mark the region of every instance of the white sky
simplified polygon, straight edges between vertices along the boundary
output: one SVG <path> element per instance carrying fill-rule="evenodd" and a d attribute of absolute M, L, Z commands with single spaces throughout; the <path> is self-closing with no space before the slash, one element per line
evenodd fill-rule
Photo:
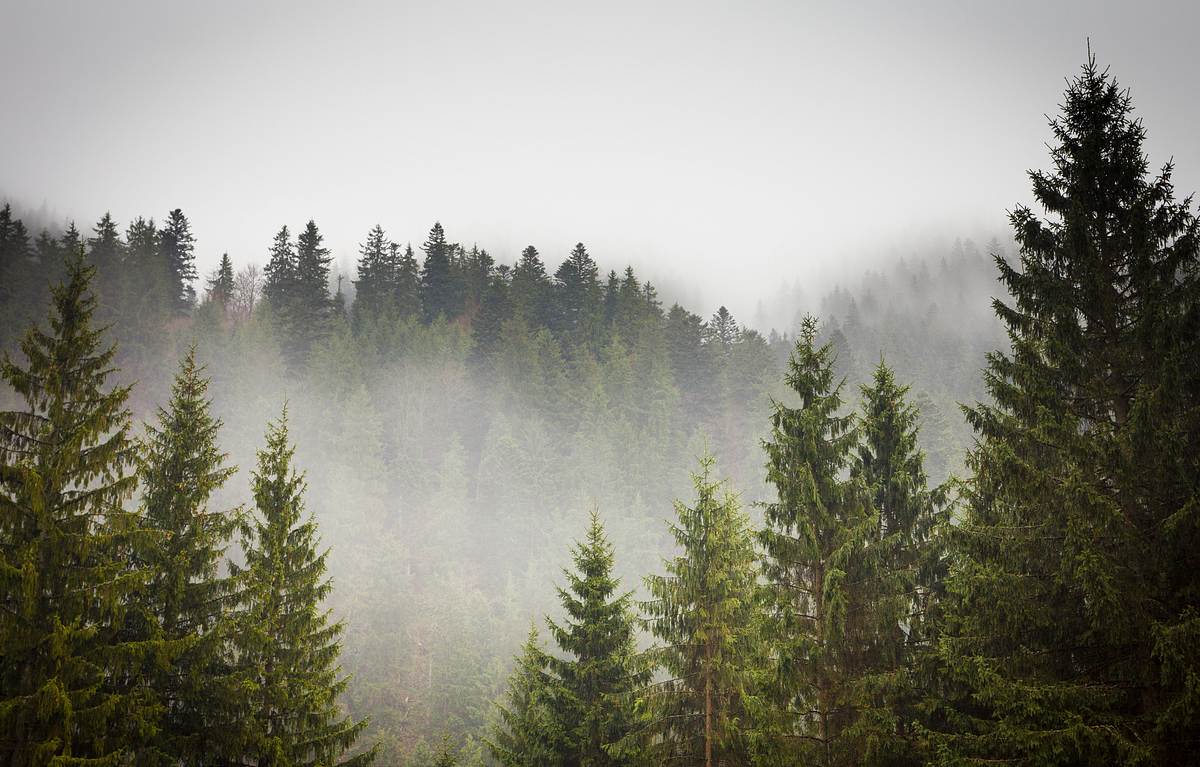
<path fill-rule="evenodd" d="M 87 229 L 107 209 L 122 222 L 181 206 L 193 222 L 203 272 L 227 249 L 236 262 L 263 261 L 274 230 L 315 218 L 337 256 L 349 262 L 367 229 L 378 221 L 397 239 L 418 243 L 436 218 L 454 240 L 482 245 L 507 262 L 533 242 L 552 268 L 581 239 L 605 269 L 630 262 L 705 313 L 724 301 L 748 319 L 755 297 L 773 295 L 780 280 L 838 267 L 851 253 L 891 251 L 932 233 L 944 238 L 1003 230 L 1007 208 L 1030 199 L 1025 170 L 1047 165 L 1045 114 L 1055 112 L 1065 82 L 1086 59 L 1085 38 L 1126 87 L 1149 128 L 1151 161 L 1177 160 L 1177 186 L 1184 194 L 1200 185 L 1200 104 L 1196 82 L 1200 2 L 1129 2 L 673 2 L 77 2 L 0 0 L 0 72 L 4 72 L 0 133 L 0 193 L 29 208 L 45 204 Z"/>

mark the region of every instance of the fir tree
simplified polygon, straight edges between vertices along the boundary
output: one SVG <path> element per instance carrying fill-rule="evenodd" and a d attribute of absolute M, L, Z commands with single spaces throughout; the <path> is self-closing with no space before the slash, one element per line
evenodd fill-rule
<path fill-rule="evenodd" d="M 1170 165 L 1151 179 L 1143 149 L 1145 129 L 1132 115 L 1130 96 L 1091 60 L 1068 86 L 1060 115 L 1053 122 L 1052 171 L 1030 173 L 1034 195 L 1049 217 L 1043 220 L 1021 205 L 1010 216 L 1020 250 L 1020 265 L 995 260 L 1011 299 L 993 303 L 1009 334 L 1010 350 L 989 355 L 985 379 L 991 402 L 965 410 L 978 439 L 967 463 L 974 477 L 967 487 L 965 519 L 957 528 L 942 649 L 949 674 L 965 691 L 940 745 L 947 762 L 1002 761 L 1012 764 L 1196 764 L 1200 721 L 1200 615 L 1196 610 L 1200 573 L 1195 553 L 1200 549 L 1200 465 L 1195 461 L 1200 434 L 1196 359 L 1200 358 L 1200 232 L 1189 201 L 1174 201 Z"/>
<path fill-rule="evenodd" d="M 177 208 L 169 213 L 159 233 L 159 246 L 169 275 L 173 309 L 178 313 L 184 313 L 191 309 L 195 301 L 195 291 L 193 283 L 197 276 L 194 260 L 194 245 L 195 239 L 191 232 L 190 223 L 181 210 Z"/>
<path fill-rule="evenodd" d="M 440 316 L 451 319 L 457 316 L 459 308 L 454 300 L 455 289 L 451 265 L 451 250 L 440 222 L 435 222 L 422 249 L 425 255 L 421 276 L 423 315 L 426 322 L 431 322 Z"/>
<path fill-rule="evenodd" d="M 527 323 L 534 327 L 548 327 L 551 322 L 551 298 L 552 284 L 536 248 L 531 245 L 525 248 L 513 270 L 512 283 L 512 300 L 513 312 L 524 317 Z"/>
<path fill-rule="evenodd" d="M 547 674 L 548 657 L 539 645 L 537 628 L 532 626 L 516 666 L 509 678 L 504 703 L 498 706 L 498 720 L 493 723 L 486 745 L 496 761 L 505 767 L 561 767 L 565 762 L 563 753 L 565 737 L 554 711 L 553 682 Z"/>
<path fill-rule="evenodd" d="M 0 365 L 4 380 L 25 403 L 24 410 L 0 412 L 0 661 L 0 762 L 13 765 L 76 764 L 116 764 L 132 758 L 143 738 L 154 732 L 160 711 L 134 672 L 151 652 L 169 660 L 168 648 L 159 641 L 131 642 L 121 638 L 128 607 L 143 598 L 147 572 L 130 566 L 131 552 L 146 545 L 149 538 L 139 532 L 135 515 L 123 507 L 137 483 L 130 471 L 136 454 L 129 438 L 128 388 L 107 386 L 115 349 L 104 347 L 100 332 L 90 325 L 96 302 L 88 290 L 95 268 L 84 264 L 81 247 L 69 262 L 66 281 L 55 288 L 48 332 L 29 329 L 20 347 L 29 363 L 23 368 L 6 355 Z"/>
<path fill-rule="evenodd" d="M 207 288 L 209 300 L 218 304 L 223 308 L 227 306 L 233 294 L 235 276 L 231 259 L 227 253 L 223 253 L 217 269 L 213 275 L 208 281 Z"/>
<path fill-rule="evenodd" d="M 263 290 L 264 296 L 278 313 L 285 310 L 294 294 L 294 286 L 297 275 L 297 267 L 295 250 L 286 224 L 275 235 L 269 253 L 268 261 L 264 269 L 264 283 Z"/>
<path fill-rule="evenodd" d="M 268 428 L 266 448 L 258 452 L 257 468 L 251 479 L 257 515 L 240 526 L 246 564 L 233 570 L 241 582 L 241 606 L 233 638 L 238 678 L 243 695 L 236 710 L 237 732 L 232 738 L 236 761 L 270 767 L 299 767 L 323 765 L 366 765 L 374 759 L 375 749 L 344 757 L 368 723 L 342 716 L 337 703 L 348 682 L 337 666 L 343 623 L 330 621 L 329 612 L 321 606 L 333 586 L 325 576 L 327 552 L 320 552 L 316 522 L 304 512 L 305 480 L 291 467 L 295 448 L 289 443 L 286 413 Z"/>
<path fill-rule="evenodd" d="M 707 455 L 700 460 L 700 473 L 692 476 L 697 497 L 693 507 L 676 501 L 676 520 L 669 528 L 682 553 L 666 562 L 666 574 L 649 577 L 645 583 L 652 599 L 644 605 L 647 626 L 659 642 L 650 655 L 669 677 L 643 692 L 646 709 L 641 738 L 648 764 L 749 765 L 757 735 L 751 712 L 755 709 L 763 653 L 753 537 L 736 497 L 712 478 L 713 459 Z"/>
<path fill-rule="evenodd" d="M 817 326 L 815 319 L 807 317 L 789 362 L 786 383 L 800 401 L 795 409 L 777 401 L 771 420 L 771 437 L 763 443 L 768 457 L 767 479 L 775 487 L 776 499 L 764 507 L 765 528 L 760 532 L 771 612 L 770 633 L 777 657 L 775 686 L 778 744 L 787 760 L 827 766 L 857 764 L 864 754 L 868 734 L 856 731 L 867 702 L 862 699 L 861 680 L 869 670 L 868 655 L 878 621 L 871 598 L 877 522 L 862 478 L 844 477 L 859 438 L 852 414 L 842 414 L 841 383 L 834 384 L 832 345 L 816 346 Z"/>
<path fill-rule="evenodd" d="M 359 324 L 368 317 L 374 318 L 391 309 L 396 296 L 397 267 L 395 243 L 390 242 L 381 226 L 377 225 L 368 233 L 366 241 L 360 245 L 360 255 L 357 265 L 357 278 L 354 282 L 355 291 L 354 318 Z"/>
<path fill-rule="evenodd" d="M 565 734 L 564 764 L 585 767 L 625 764 L 627 759 L 611 756 L 607 748 L 627 738 L 634 724 L 632 693 L 647 678 L 636 666 L 634 634 L 635 626 L 630 593 L 618 593 L 619 581 L 612 575 L 613 549 L 606 536 L 598 514 L 593 512 L 585 540 L 576 544 L 573 553 L 575 572 L 564 571 L 569 588 L 557 590 L 567 618 L 562 624 L 547 620 L 553 637 L 566 658 L 548 657 L 548 664 L 556 679 L 554 699 L 555 728 Z"/>
<path fill-rule="evenodd" d="M 577 243 L 570 255 L 555 272 L 556 306 L 555 328 L 565 345 L 577 353 L 587 350 L 596 351 L 602 316 L 601 290 L 598 278 L 598 267 L 582 243 Z"/>
<path fill-rule="evenodd" d="M 158 748 L 173 764 L 206 765 L 226 747 L 232 696 L 237 694 L 224 652 L 230 639 L 235 595 L 233 581 L 219 575 L 225 551 L 237 523 L 237 512 L 209 509 L 211 498 L 235 471 L 215 443 L 222 423 L 209 413 L 208 384 L 195 360 L 194 348 L 182 359 L 168 406 L 157 411 L 157 424 L 147 424 L 138 465 L 142 485 L 142 525 L 160 534 L 141 557 L 153 576 L 140 607 L 149 615 L 148 627 L 181 646 L 181 653 L 170 668 L 152 667 L 149 671 L 166 708 Z"/>

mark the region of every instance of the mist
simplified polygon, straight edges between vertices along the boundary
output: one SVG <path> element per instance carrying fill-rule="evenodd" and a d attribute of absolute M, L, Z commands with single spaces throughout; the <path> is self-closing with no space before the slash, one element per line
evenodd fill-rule
<path fill-rule="evenodd" d="M 1177 763 L 1197 732 L 1195 674 L 1197 384 L 1199 103 L 1192 93 L 1197 3 L 967 4 L 617 3 L 598 8 L 558 4 L 16 2 L 2 8 L 6 114 L 0 126 L 0 695 L 0 763 L 46 753 L 152 764 L 354 765 L 916 764 L 1069 755 L 1079 762 Z M 1057 688 L 1022 707 L 1024 683 Z M 206 518 L 229 521 L 207 540 Z"/>

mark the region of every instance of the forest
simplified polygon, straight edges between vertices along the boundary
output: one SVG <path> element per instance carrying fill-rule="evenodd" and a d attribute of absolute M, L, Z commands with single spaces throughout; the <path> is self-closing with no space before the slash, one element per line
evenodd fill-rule
<path fill-rule="evenodd" d="M 0 223 L 0 764 L 21 765 L 459 766 L 1200 764 L 1200 220 L 1193 198 L 1176 196 L 1170 163 L 1152 171 L 1130 94 L 1092 60 L 1070 81 L 1050 125 L 1048 168 L 1028 173 L 1038 210 L 1015 204 L 1009 233 L 981 245 L 966 237 L 894 260 L 829 290 L 784 285 L 762 310 L 774 327 L 751 328 L 723 306 L 707 317 L 665 299 L 630 266 L 597 262 L 584 243 L 557 255 L 528 246 L 508 265 L 435 222 L 415 248 L 377 225 L 362 236 L 353 275 L 341 274 L 315 220 L 281 225 L 260 258 L 198 274 L 196 250 L 204 235 L 183 212 L 60 227 L 5 203 Z"/>

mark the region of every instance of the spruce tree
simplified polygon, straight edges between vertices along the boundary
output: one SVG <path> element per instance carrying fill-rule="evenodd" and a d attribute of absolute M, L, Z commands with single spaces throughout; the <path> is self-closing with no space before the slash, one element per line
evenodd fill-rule
<path fill-rule="evenodd" d="M 557 589 L 566 617 L 563 624 L 547 620 L 553 638 L 565 657 L 548 656 L 548 665 L 555 678 L 554 710 L 556 726 L 564 735 L 564 764 L 585 767 L 626 764 L 628 759 L 611 756 L 607 748 L 627 738 L 634 724 L 632 692 L 646 679 L 635 658 L 635 625 L 630 593 L 618 593 L 619 582 L 612 574 L 614 555 L 598 515 L 593 511 L 586 538 L 573 547 L 574 571 L 565 571 L 568 587 Z"/>
<path fill-rule="evenodd" d="M 232 296 L 235 278 L 232 261 L 227 252 L 223 253 L 217 269 L 213 275 L 207 282 L 208 299 L 218 304 L 223 308 L 227 306 Z"/>
<path fill-rule="evenodd" d="M 1068 86 L 1059 116 L 1053 120 L 1052 170 L 1031 172 L 1033 191 L 1047 218 L 1019 205 L 1010 216 L 1020 251 L 1018 265 L 995 259 L 1010 299 L 993 303 L 1009 334 L 1010 350 L 990 354 L 984 380 L 991 400 L 965 410 L 978 440 L 967 462 L 974 479 L 967 485 L 965 518 L 957 527 L 941 653 L 951 678 L 965 690 L 940 746 L 947 762 L 1002 761 L 1012 764 L 1196 764 L 1200 723 L 1200 614 L 1196 607 L 1200 586 L 1200 463 L 1200 371 L 1200 231 L 1189 200 L 1175 202 L 1169 163 L 1153 178 L 1143 149 L 1145 129 L 1132 115 L 1131 96 L 1091 60 Z"/>
<path fill-rule="evenodd" d="M 451 262 L 451 246 L 446 242 L 445 234 L 440 222 L 435 222 L 422 249 L 425 255 L 421 276 L 423 316 L 427 324 L 440 316 L 450 320 L 457 316 L 459 307 L 454 303 L 454 281 Z"/>
<path fill-rule="evenodd" d="M 152 666 L 148 671 L 166 708 L 158 748 L 173 764 L 206 765 L 225 750 L 232 696 L 236 694 L 225 648 L 231 637 L 235 592 L 234 582 L 220 573 L 225 551 L 238 521 L 238 510 L 224 511 L 210 508 L 211 498 L 237 469 L 226 465 L 227 457 L 216 444 L 221 422 L 211 415 L 206 381 L 191 349 L 181 361 L 168 406 L 158 408 L 157 424 L 147 424 L 138 464 L 142 487 L 142 525 L 160 534 L 140 557 L 153 575 L 139 608 L 149 615 L 146 625 L 180 646 L 180 654 L 171 667 Z"/>
<path fill-rule="evenodd" d="M 131 565 L 132 552 L 149 544 L 134 515 L 123 506 L 135 489 L 134 447 L 129 438 L 128 388 L 108 386 L 114 353 L 91 323 L 96 301 L 88 290 L 95 268 L 85 264 L 78 244 L 64 282 L 54 288 L 48 331 L 30 328 L 20 346 L 28 364 L 23 367 L 6 354 L 0 367 L 4 380 L 24 402 L 23 410 L 0 412 L 0 659 L 0 763 L 18 765 L 125 763 L 155 729 L 160 711 L 136 672 L 150 653 L 169 661 L 169 648 L 159 641 L 128 642 L 123 633 L 129 607 L 143 599 L 148 573 Z"/>
<path fill-rule="evenodd" d="M 194 260 L 195 239 L 191 231 L 190 223 L 181 209 L 176 208 L 169 213 L 159 233 L 159 245 L 169 275 L 172 298 L 172 306 L 177 313 L 187 313 L 195 302 L 195 289 L 192 283 L 197 276 Z"/>
<path fill-rule="evenodd" d="M 241 697 L 235 710 L 236 729 L 230 739 L 235 761 L 267 767 L 313 767 L 328 765 L 366 765 L 374 759 L 375 749 L 344 757 L 367 724 L 366 720 L 355 721 L 339 712 L 338 699 L 348 683 L 337 664 L 344 624 L 330 621 L 329 611 L 321 606 L 333 586 L 325 576 L 327 551 L 320 551 L 316 523 L 304 510 L 305 479 L 292 468 L 294 448 L 289 442 L 286 412 L 268 428 L 265 448 L 259 452 L 252 483 L 256 514 L 240 525 L 245 564 L 232 570 L 240 580 L 241 602 L 232 641 Z"/>
<path fill-rule="evenodd" d="M 377 224 L 368 234 L 366 241 L 360 245 L 360 255 L 357 265 L 357 278 L 355 282 L 355 301 L 353 309 L 355 321 L 360 324 L 368 318 L 377 318 L 385 312 L 389 311 L 396 296 L 396 272 L 398 265 L 395 260 L 396 252 L 395 243 L 390 242 L 381 226 Z"/>
<path fill-rule="evenodd" d="M 918 443 L 918 409 L 908 401 L 909 386 L 899 386 L 891 369 L 881 360 L 870 384 L 862 385 L 861 439 L 852 471 L 866 486 L 879 522 L 869 548 L 869 568 L 861 585 L 873 622 L 864 626 L 859 720 L 850 736 L 867 747 L 859 756 L 861 764 L 922 764 L 927 758 L 915 724 L 921 693 L 918 678 L 933 649 L 933 623 L 944 576 L 944 559 L 936 540 L 947 521 L 944 488 L 928 489 L 923 454 Z"/>
<path fill-rule="evenodd" d="M 873 600 L 877 523 L 863 479 L 845 477 L 859 439 L 853 414 L 843 414 L 840 392 L 845 381 L 834 384 L 833 346 L 817 346 L 817 321 L 807 316 L 788 364 L 786 383 L 799 402 L 795 408 L 776 401 L 771 421 L 771 437 L 763 443 L 768 457 L 767 478 L 776 490 L 776 499 L 764 506 L 765 527 L 760 533 L 771 613 L 770 632 L 777 659 L 774 688 L 777 744 L 785 759 L 826 766 L 858 764 L 870 734 L 861 732 L 861 718 L 869 702 L 863 699 L 861 682 L 868 671 L 868 655 L 879 620 Z"/>
<path fill-rule="evenodd" d="M 598 334 L 602 326 L 602 299 L 597 266 L 582 243 L 577 243 L 570 255 L 560 266 L 555 274 L 556 305 L 555 328 L 564 345 L 575 354 L 587 351 L 596 351 L 599 339 Z"/>
<path fill-rule="evenodd" d="M 493 724 L 486 744 L 494 759 L 504 767 L 561 767 L 565 762 L 564 753 L 565 735 L 555 714 L 552 681 L 547 672 L 548 658 L 540 646 L 536 626 L 531 628 L 516 666 L 509 678 L 504 703 L 497 706 L 498 718 Z"/>
<path fill-rule="evenodd" d="M 532 328 L 548 327 L 551 323 L 552 308 L 551 299 L 552 284 L 536 248 L 531 245 L 525 248 L 513 270 L 512 283 L 512 303 L 514 315 L 521 315 Z"/>
<path fill-rule="evenodd" d="M 297 268 L 295 248 L 291 240 L 288 228 L 285 224 L 275 235 L 269 252 L 268 262 L 264 268 L 264 279 L 263 294 L 277 313 L 286 312 L 295 293 L 295 285 L 297 274 Z"/>
<path fill-rule="evenodd" d="M 666 574 L 647 577 L 646 585 L 652 599 L 643 605 L 646 625 L 660 643 L 651 651 L 651 658 L 668 676 L 641 693 L 645 706 L 642 731 L 638 733 L 648 764 L 741 765 L 750 764 L 757 739 L 755 712 L 763 657 L 761 614 L 757 594 L 757 573 L 753 536 L 736 496 L 711 477 L 714 461 L 706 455 L 700 460 L 700 473 L 692 476 L 697 498 L 692 507 L 676 501 L 676 520 L 669 528 L 681 552 L 666 563 Z"/>

